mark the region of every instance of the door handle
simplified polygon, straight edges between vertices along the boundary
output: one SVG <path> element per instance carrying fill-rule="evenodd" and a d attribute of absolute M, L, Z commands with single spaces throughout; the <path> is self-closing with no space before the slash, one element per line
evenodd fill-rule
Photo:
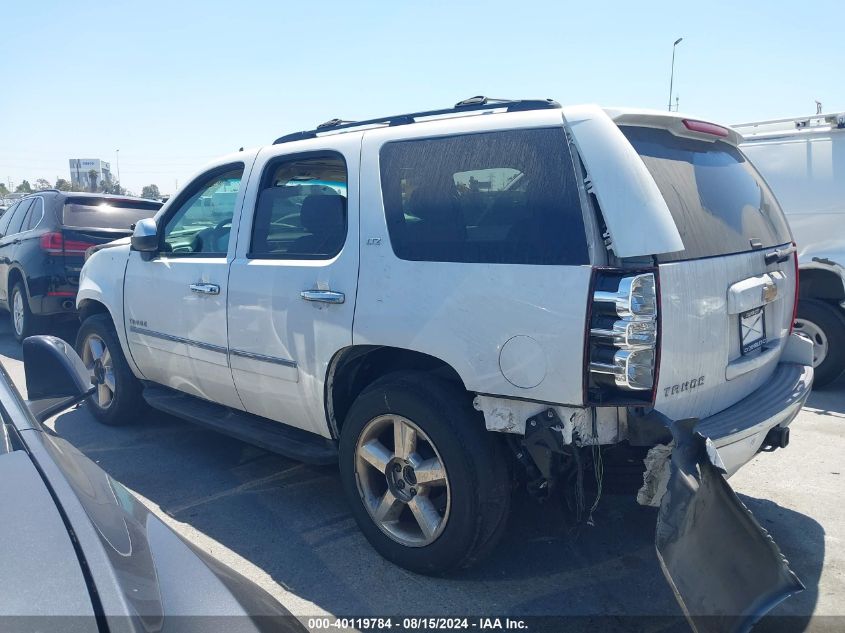
<path fill-rule="evenodd" d="M 206 283 L 196 283 L 189 286 L 191 291 L 196 293 L 208 295 L 220 295 L 220 286 L 216 284 Z"/>
<path fill-rule="evenodd" d="M 345 297 L 344 293 L 327 290 L 307 290 L 300 293 L 301 298 L 307 301 L 328 303 L 333 304 L 341 304 L 345 302 Z"/>

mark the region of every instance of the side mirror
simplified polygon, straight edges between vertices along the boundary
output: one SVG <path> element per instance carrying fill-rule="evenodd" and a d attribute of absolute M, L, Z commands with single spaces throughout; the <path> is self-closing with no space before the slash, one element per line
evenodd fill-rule
<path fill-rule="evenodd" d="M 95 391 L 91 378 L 91 374 L 71 345 L 57 337 L 40 335 L 29 337 L 23 341 L 23 354 L 28 402 L 30 410 L 39 421 L 43 421 L 89 396 Z"/>
<path fill-rule="evenodd" d="M 155 220 L 151 218 L 145 218 L 137 222 L 134 227 L 133 234 L 131 238 L 131 246 L 132 250 L 148 253 L 157 251 L 159 246 L 157 226 Z"/>

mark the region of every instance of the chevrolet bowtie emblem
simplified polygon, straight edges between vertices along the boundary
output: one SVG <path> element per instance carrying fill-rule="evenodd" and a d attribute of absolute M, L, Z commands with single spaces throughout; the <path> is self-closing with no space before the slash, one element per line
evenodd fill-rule
<path fill-rule="evenodd" d="M 768 303 L 774 300 L 777 296 L 778 292 L 777 285 L 771 281 L 767 281 L 762 288 L 762 296 L 761 298 L 764 303 Z"/>

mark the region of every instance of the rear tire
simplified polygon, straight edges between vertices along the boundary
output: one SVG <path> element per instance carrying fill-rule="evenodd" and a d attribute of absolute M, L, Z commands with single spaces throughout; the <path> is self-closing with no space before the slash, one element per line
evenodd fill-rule
<path fill-rule="evenodd" d="M 30 311 L 28 295 L 24 282 L 19 280 L 15 283 L 9 296 L 9 308 L 10 320 L 13 335 L 18 342 L 22 342 L 27 337 L 38 333 L 41 323 L 40 319 Z"/>
<path fill-rule="evenodd" d="M 814 343 L 814 387 L 822 387 L 836 380 L 845 370 L 845 316 L 840 309 L 824 301 L 812 299 L 803 299 L 799 302 L 797 318 L 794 331 L 808 336 Z"/>
<path fill-rule="evenodd" d="M 461 389 L 420 372 L 398 372 L 379 379 L 358 396 L 345 419 L 341 432 L 339 453 L 341 480 L 355 519 L 368 541 L 383 557 L 404 568 L 423 574 L 441 574 L 476 563 L 491 550 L 504 532 L 510 507 L 510 478 L 508 457 L 500 438 L 486 430 L 483 418 L 472 408 L 470 396 Z M 410 438 L 405 449 L 394 438 Z M 383 519 L 376 518 L 384 508 Z"/>
<path fill-rule="evenodd" d="M 95 393 L 86 400 L 88 408 L 94 417 L 103 424 L 115 426 L 129 424 L 135 421 L 146 408 L 146 404 L 142 396 L 142 386 L 129 367 L 124 355 L 111 318 L 106 314 L 95 314 L 84 321 L 78 332 L 75 346 L 78 354 L 94 375 L 97 386 Z"/>

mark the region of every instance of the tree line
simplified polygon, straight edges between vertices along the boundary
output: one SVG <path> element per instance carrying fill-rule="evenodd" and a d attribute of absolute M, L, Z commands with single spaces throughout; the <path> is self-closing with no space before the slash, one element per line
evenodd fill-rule
<path fill-rule="evenodd" d="M 16 186 L 13 192 L 27 194 L 48 189 L 56 189 L 60 191 L 75 192 L 92 192 L 91 188 L 78 185 L 69 180 L 58 177 L 54 185 L 44 178 L 38 178 L 32 184 L 26 179 Z M 99 181 L 93 191 L 93 192 L 120 195 L 135 195 L 134 193 L 122 187 L 118 181 Z M 151 199 L 161 199 L 160 189 L 153 183 L 142 188 L 141 197 Z M 11 193 L 5 183 L 0 182 L 0 197 L 4 197 Z"/>

